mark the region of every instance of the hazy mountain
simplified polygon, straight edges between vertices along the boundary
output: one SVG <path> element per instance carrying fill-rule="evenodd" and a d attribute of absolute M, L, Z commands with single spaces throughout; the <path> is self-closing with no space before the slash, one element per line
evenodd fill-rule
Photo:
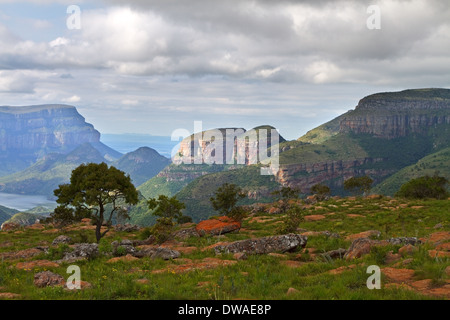
<path fill-rule="evenodd" d="M 114 161 L 123 155 L 100 142 L 100 133 L 79 114 L 75 107 L 66 105 L 39 105 L 35 106 L 0 106 L 0 176 L 23 170 L 48 154 L 53 153 L 65 154 L 85 143 L 89 143 L 96 148 L 106 160 Z"/>
<path fill-rule="evenodd" d="M 0 225 L 4 223 L 4 222 L 8 220 L 15 214 L 19 212 L 18 210 L 8 208 L 0 205 Z"/>
<path fill-rule="evenodd" d="M 129 174 L 135 186 L 138 186 L 155 176 L 165 167 L 170 164 L 170 160 L 168 158 L 161 156 L 156 150 L 146 147 L 142 147 L 134 151 L 126 154 L 118 160 L 110 164 Z"/>

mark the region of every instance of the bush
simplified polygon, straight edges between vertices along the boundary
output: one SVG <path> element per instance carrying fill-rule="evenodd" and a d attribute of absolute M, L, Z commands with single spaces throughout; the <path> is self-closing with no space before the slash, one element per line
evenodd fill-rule
<path fill-rule="evenodd" d="M 304 216 L 305 212 L 301 207 L 297 206 L 293 206 L 288 210 L 286 212 L 286 217 L 282 226 L 279 230 L 280 235 L 281 234 L 291 233 L 296 232 L 296 231 L 300 224 L 304 219 Z"/>
<path fill-rule="evenodd" d="M 359 193 L 361 194 L 370 192 L 373 181 L 374 180 L 367 176 L 363 176 L 361 177 L 354 177 L 350 178 L 345 181 L 344 182 L 344 188 L 349 191 Z"/>
<path fill-rule="evenodd" d="M 330 193 L 331 191 L 329 187 L 325 185 L 319 183 L 314 185 L 313 185 L 310 190 L 311 193 L 315 195 L 316 195 L 317 199 L 322 200 L 326 199 L 326 198 Z"/>
<path fill-rule="evenodd" d="M 401 197 L 413 199 L 435 198 L 436 199 L 447 199 L 450 195 L 446 188 L 448 181 L 445 177 L 435 175 L 432 177 L 428 176 L 424 176 L 419 178 L 413 179 L 401 186 L 400 190 L 394 195 L 397 197 Z"/>

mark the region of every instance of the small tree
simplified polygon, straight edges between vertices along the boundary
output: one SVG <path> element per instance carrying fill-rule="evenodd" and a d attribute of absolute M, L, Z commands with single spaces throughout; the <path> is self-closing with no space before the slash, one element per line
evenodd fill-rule
<path fill-rule="evenodd" d="M 170 198 L 164 195 L 160 195 L 157 199 L 153 198 L 148 201 L 148 205 L 150 210 L 154 210 L 152 213 L 153 215 L 158 217 L 156 223 L 152 228 L 152 234 L 155 236 L 158 243 L 161 243 L 167 240 L 175 225 L 187 219 L 189 217 L 182 215 L 182 210 L 185 209 L 185 204 L 176 199 L 176 195 Z"/>
<path fill-rule="evenodd" d="M 300 224 L 304 219 L 305 211 L 300 207 L 296 205 L 287 210 L 286 213 L 286 217 L 285 217 L 281 228 L 279 229 L 279 233 L 283 234 L 296 232 L 296 231 Z"/>
<path fill-rule="evenodd" d="M 429 176 L 418 177 L 420 178 L 413 179 L 402 185 L 398 192 L 394 195 L 397 197 L 401 197 L 417 199 L 429 198 L 442 199 L 447 199 L 450 195 L 446 188 L 448 181 L 445 177 L 441 177 L 437 175 L 437 174 L 431 177 Z"/>
<path fill-rule="evenodd" d="M 136 204 L 138 201 L 138 193 L 131 181 L 130 177 L 125 175 L 125 173 L 112 166 L 110 167 L 105 163 L 98 164 L 94 163 L 90 163 L 81 165 L 72 171 L 69 184 L 60 185 L 58 189 L 54 190 L 54 194 L 57 198 L 56 202 L 61 205 L 54 211 L 54 216 L 61 219 L 68 220 L 72 219 L 77 220 L 83 217 L 88 216 L 94 220 L 96 227 L 95 231 L 97 242 L 109 231 L 112 224 L 112 219 L 114 215 L 128 217 L 127 210 L 123 205 Z M 101 228 L 104 223 L 108 228 L 102 233 Z"/>
<path fill-rule="evenodd" d="M 310 190 L 311 193 L 315 195 L 319 200 L 323 200 L 329 195 L 331 191 L 329 187 L 323 184 L 318 183 L 318 184 L 313 185 Z"/>
<path fill-rule="evenodd" d="M 225 183 L 215 191 L 215 196 L 210 198 L 211 203 L 214 209 L 221 214 L 229 217 L 237 221 L 241 221 L 245 215 L 243 208 L 236 206 L 239 200 L 245 197 L 245 194 L 242 193 L 242 189 L 234 184 Z"/>
<path fill-rule="evenodd" d="M 344 188 L 349 191 L 355 193 L 361 194 L 370 192 L 373 181 L 374 180 L 367 176 L 362 176 L 360 177 L 354 177 L 350 178 L 345 181 L 344 182 Z"/>
<path fill-rule="evenodd" d="M 285 213 L 286 211 L 289 207 L 289 200 L 294 199 L 298 199 L 299 190 L 288 187 L 283 186 L 280 190 L 273 191 L 271 194 L 277 197 L 279 202 L 280 202 L 280 206 L 279 206 L 281 213 Z"/>

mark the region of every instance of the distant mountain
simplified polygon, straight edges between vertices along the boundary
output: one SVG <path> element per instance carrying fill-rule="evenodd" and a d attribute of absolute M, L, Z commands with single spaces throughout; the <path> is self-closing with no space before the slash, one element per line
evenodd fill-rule
<path fill-rule="evenodd" d="M 111 161 L 121 158 L 121 154 L 100 142 L 100 133 L 80 115 L 75 107 L 66 105 L 38 105 L 36 106 L 0 106 L 0 176 L 4 176 L 24 169 L 31 165 L 48 154 L 53 153 L 65 154 L 85 143 L 89 143 L 96 148 L 105 159 Z"/>
<path fill-rule="evenodd" d="M 138 186 L 155 176 L 165 167 L 170 164 L 170 159 L 162 156 L 155 150 L 147 147 L 141 147 L 135 151 L 126 154 L 118 160 L 110 164 L 129 174 L 135 186 Z"/>
<path fill-rule="evenodd" d="M 18 210 L 8 208 L 0 205 L 0 225 L 4 223 L 4 222 L 8 220 L 15 214 L 19 212 Z"/>
<path fill-rule="evenodd" d="M 187 165 L 177 168 L 173 165 L 166 168 L 157 176 L 143 184 L 140 189 L 143 194 L 155 196 L 159 193 L 174 194 L 188 205 L 184 212 L 196 221 L 213 213 L 208 197 L 224 182 L 234 183 L 242 187 L 249 196 L 248 202 L 261 202 L 268 201 L 268 194 L 281 186 L 288 186 L 299 189 L 303 194 L 308 194 L 312 184 L 323 183 L 331 187 L 333 194 L 347 194 L 343 188 L 343 181 L 354 176 L 369 175 L 385 194 L 398 187 L 399 181 L 404 181 L 414 176 L 406 174 L 413 168 L 419 174 L 418 168 L 428 168 L 419 173 L 428 173 L 434 168 L 445 174 L 449 163 L 445 149 L 450 147 L 450 89 L 420 89 L 375 94 L 361 99 L 356 108 L 310 131 L 296 141 L 285 141 L 280 143 L 280 170 L 273 180 L 264 181 L 256 166 L 237 166 L 217 167 L 215 172 L 210 171 L 215 166 Z M 383 187 L 383 181 L 389 182 L 390 187 Z M 187 144 L 183 147 L 187 149 L 191 146 Z"/>
<path fill-rule="evenodd" d="M 59 184 L 67 183 L 70 178 L 72 170 L 84 163 L 100 163 L 106 161 L 100 152 L 89 143 L 84 143 L 69 153 L 67 154 L 57 154 L 53 153 L 45 156 L 33 165 L 26 169 L 8 176 L 0 177 L 0 191 L 9 193 L 24 194 L 36 194 L 40 195 L 53 196 L 53 190 L 57 188 Z"/>

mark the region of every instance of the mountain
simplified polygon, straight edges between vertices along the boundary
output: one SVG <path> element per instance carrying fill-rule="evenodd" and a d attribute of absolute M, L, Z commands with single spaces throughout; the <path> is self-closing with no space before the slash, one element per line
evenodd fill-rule
<path fill-rule="evenodd" d="M 34 194 L 45 195 L 49 197 L 53 197 L 53 190 L 57 188 L 59 184 L 67 183 L 70 178 L 72 170 L 81 164 L 90 162 L 99 163 L 106 161 L 100 152 L 89 143 L 84 143 L 67 154 L 52 153 L 44 156 L 43 158 L 28 168 L 5 177 L 0 177 L 0 190 L 3 192 L 21 194 Z"/>
<path fill-rule="evenodd" d="M 0 106 L 0 177 L 25 169 L 46 155 L 52 153 L 68 153 L 84 143 L 89 143 L 97 149 L 104 158 L 112 162 L 123 155 L 100 142 L 100 133 L 80 115 L 75 107 L 66 105 L 38 105 L 34 106 Z"/>
<path fill-rule="evenodd" d="M 403 181 L 408 178 L 403 168 L 420 163 L 431 163 L 430 159 L 438 160 L 442 168 L 448 168 L 446 153 L 441 151 L 450 146 L 450 89 L 418 89 L 398 92 L 377 93 L 361 99 L 356 108 L 310 131 L 298 140 L 280 142 L 280 169 L 273 180 L 263 181 L 256 165 L 222 168 L 215 173 L 203 171 L 193 165 L 187 165 L 179 170 L 167 168 L 156 177 L 140 186 L 143 193 L 155 196 L 159 190 L 173 194 L 178 188 L 177 197 L 188 205 L 184 213 L 190 215 L 196 221 L 213 213 L 209 200 L 210 195 L 224 182 L 234 183 L 242 187 L 250 197 L 248 203 L 269 201 L 270 191 L 283 186 L 298 188 L 303 194 L 308 194 L 311 186 L 317 183 L 324 183 L 331 187 L 333 194 L 344 195 L 343 182 L 347 179 L 354 176 L 368 175 L 374 179 L 374 185 L 380 184 L 390 177 L 397 181 L 401 175 Z M 386 193 L 392 192 L 384 189 Z"/>
<path fill-rule="evenodd" d="M 138 186 L 155 176 L 165 167 L 170 164 L 170 160 L 163 156 L 153 149 L 146 147 L 142 147 L 134 151 L 126 154 L 118 160 L 110 164 L 129 174 L 135 186 Z"/>
<path fill-rule="evenodd" d="M 8 220 L 15 214 L 19 212 L 18 210 L 8 208 L 0 205 L 0 225 L 4 223 L 4 222 Z"/>

